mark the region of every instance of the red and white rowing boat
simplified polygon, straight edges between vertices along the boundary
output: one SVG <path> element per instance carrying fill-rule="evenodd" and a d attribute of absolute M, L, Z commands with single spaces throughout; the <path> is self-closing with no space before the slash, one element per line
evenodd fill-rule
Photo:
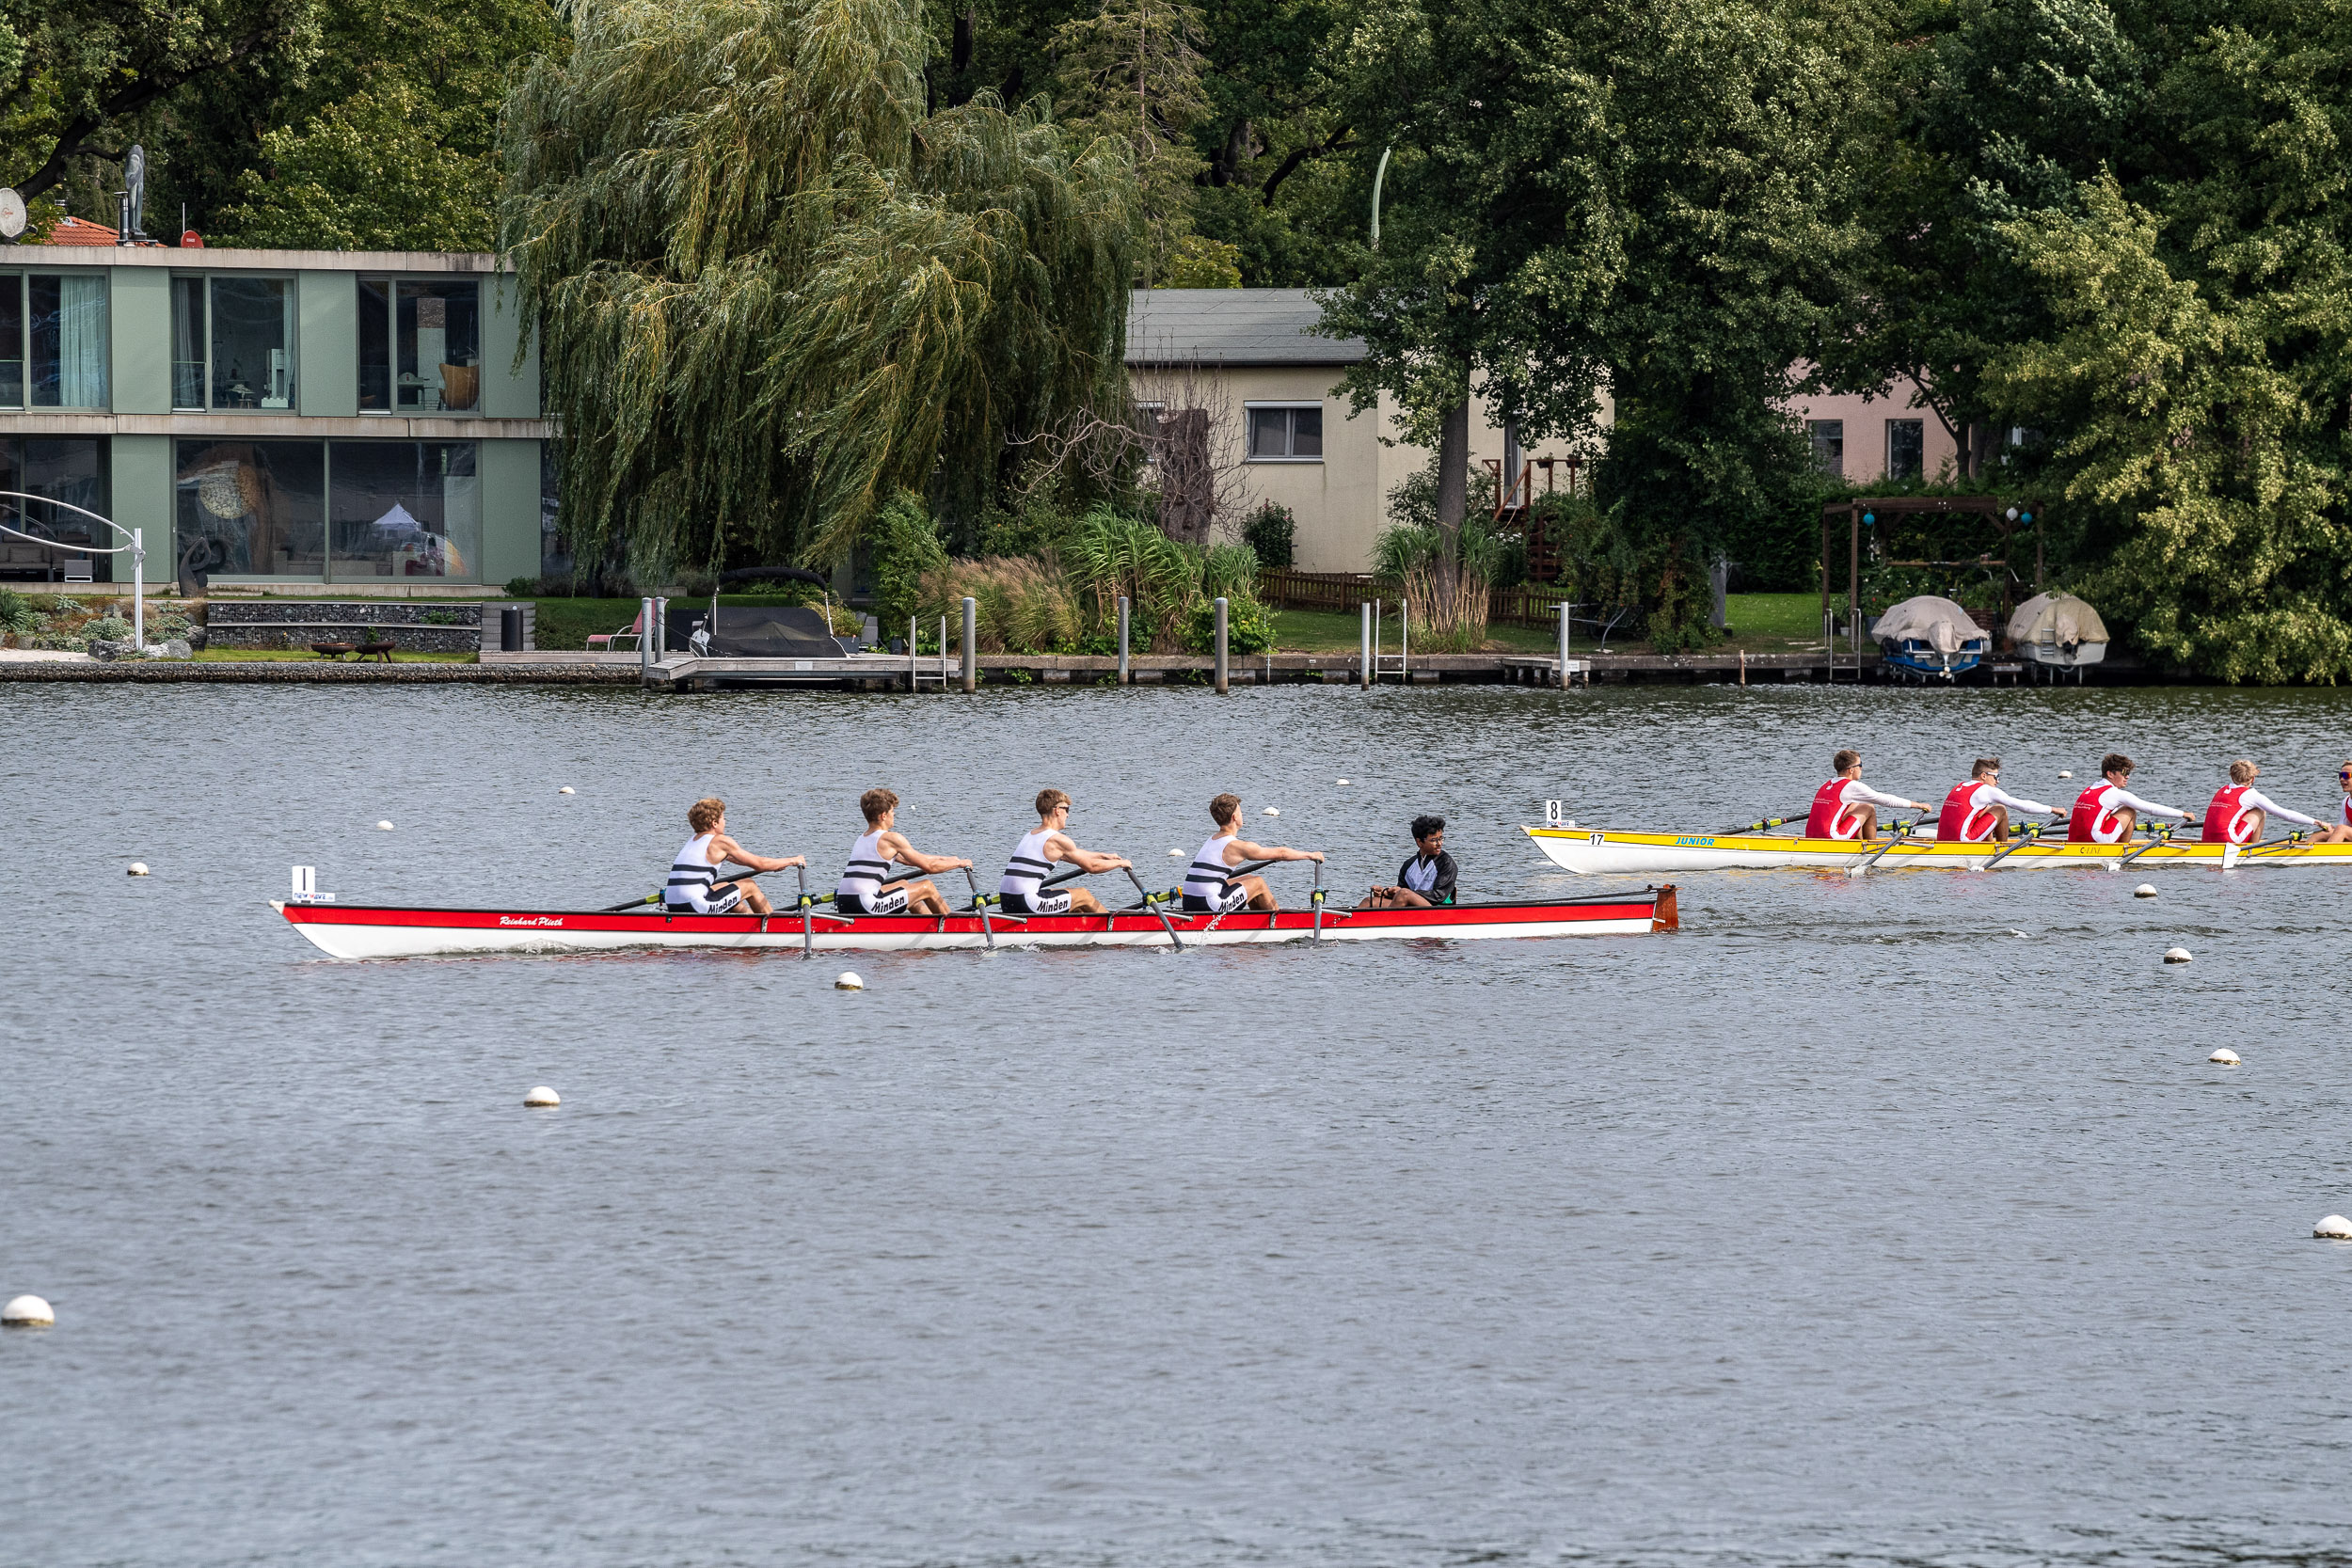
<path fill-rule="evenodd" d="M 414 908 L 273 900 L 289 923 L 319 949 L 338 958 L 363 959 L 445 954 L 589 952 L 626 949 L 900 951 L 986 947 L 1216 946 L 1295 942 L 1628 935 L 1678 929 L 1676 892 L 1671 885 L 1632 892 L 1549 900 L 1468 904 L 1423 910 L 1347 911 L 1328 908 L 1188 915 L 1173 910 L 1122 910 L 1104 914 L 1017 917 L 1004 914 L 848 916 L 818 911 L 783 911 L 768 916 Z"/>

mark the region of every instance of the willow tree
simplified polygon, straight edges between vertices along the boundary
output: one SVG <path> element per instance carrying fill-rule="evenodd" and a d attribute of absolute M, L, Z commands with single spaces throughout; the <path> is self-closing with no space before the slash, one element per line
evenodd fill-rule
<path fill-rule="evenodd" d="M 576 0 L 569 50 L 535 64 L 507 109 L 503 244 L 541 332 L 547 404 L 561 431 L 564 529 L 587 551 L 626 536 L 634 553 L 701 564 L 787 551 L 817 564 L 843 559 L 881 500 L 898 491 L 993 485 L 1013 437 L 1118 402 L 1136 228 L 1133 172 L 1123 145 L 1099 137 L 1074 151 L 1041 104 L 1009 112 L 991 97 L 927 114 L 919 10 L 910 0 Z"/>

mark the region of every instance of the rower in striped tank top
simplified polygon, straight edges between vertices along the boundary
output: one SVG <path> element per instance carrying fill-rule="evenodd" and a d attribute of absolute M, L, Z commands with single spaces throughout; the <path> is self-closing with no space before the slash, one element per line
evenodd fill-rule
<path fill-rule="evenodd" d="M 1183 908 L 1186 913 L 1230 913 L 1245 909 L 1271 911 L 1280 908 L 1261 876 L 1232 876 L 1233 869 L 1249 861 L 1324 861 L 1324 853 L 1252 844 L 1240 838 L 1237 832 L 1242 818 L 1242 800 L 1236 794 L 1224 793 L 1211 800 L 1209 810 L 1218 831 L 1197 851 L 1183 883 Z"/>
<path fill-rule="evenodd" d="M 834 895 L 837 909 L 846 915 L 906 913 L 942 915 L 949 912 L 945 897 L 928 878 L 892 877 L 893 862 L 903 862 L 929 875 L 973 867 L 969 859 L 923 854 L 895 829 L 895 810 L 899 799 L 889 789 L 877 787 L 865 792 L 859 802 L 867 829 L 854 843 Z"/>
<path fill-rule="evenodd" d="M 1107 912 L 1097 895 L 1084 888 L 1040 891 L 1057 864 L 1065 862 L 1089 874 L 1131 868 L 1132 863 L 1121 857 L 1083 850 L 1066 831 L 1073 803 L 1065 792 L 1049 787 L 1036 797 L 1039 826 L 1017 843 L 999 883 L 999 895 L 1006 912 L 1017 914 L 1098 914 Z"/>
<path fill-rule="evenodd" d="M 692 835 L 675 856 L 661 899 L 665 911 L 674 913 L 724 914 L 739 909 L 760 916 L 772 912 L 769 900 L 751 879 L 740 878 L 722 879 L 721 868 L 729 861 L 763 873 L 805 866 L 805 857 L 776 859 L 749 853 L 726 833 L 724 801 L 714 797 L 695 801 L 687 815 Z"/>

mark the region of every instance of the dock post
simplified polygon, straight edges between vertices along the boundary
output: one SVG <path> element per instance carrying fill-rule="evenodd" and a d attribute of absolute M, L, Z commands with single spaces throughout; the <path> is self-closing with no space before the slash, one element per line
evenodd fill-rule
<path fill-rule="evenodd" d="M 652 601 L 654 614 L 649 626 L 655 640 L 656 652 L 654 663 L 659 666 L 667 651 L 666 639 L 667 606 L 669 601 L 666 596 L 657 595 Z"/>
<path fill-rule="evenodd" d="M 1373 683 L 1373 607 L 1369 601 L 1359 605 L 1361 623 L 1359 660 L 1359 686 L 1368 690 Z"/>
<path fill-rule="evenodd" d="M 1229 600 L 1221 595 L 1215 600 L 1215 681 L 1216 692 L 1221 695 L 1229 691 Z"/>
<path fill-rule="evenodd" d="M 653 650 L 655 599 L 650 596 L 641 598 L 639 644 L 641 671 L 641 679 L 650 679 L 654 660 Z"/>
<path fill-rule="evenodd" d="M 1559 607 L 1559 635 L 1560 686 L 1564 691 L 1571 685 L 1570 651 L 1572 631 L 1571 605 L 1564 600 Z"/>
<path fill-rule="evenodd" d="M 1118 600 L 1118 684 L 1121 686 L 1131 684 L 1130 649 L 1131 599 L 1122 594 Z"/>
<path fill-rule="evenodd" d="M 909 691 L 914 694 L 919 689 L 917 657 L 917 619 L 911 614 L 907 648 L 909 662 Z"/>
<path fill-rule="evenodd" d="M 961 600 L 961 688 L 966 694 L 977 690 L 977 678 L 976 635 L 976 598 L 965 595 Z"/>

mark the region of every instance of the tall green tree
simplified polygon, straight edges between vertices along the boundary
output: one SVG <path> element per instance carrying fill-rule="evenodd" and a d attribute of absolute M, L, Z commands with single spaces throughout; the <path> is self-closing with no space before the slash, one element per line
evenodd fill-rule
<path fill-rule="evenodd" d="M 1866 236 L 1851 215 L 1856 171 L 1868 154 L 1857 114 L 1879 35 L 1866 8 L 1716 0 L 1567 10 L 1534 0 L 1481 0 L 1457 8 L 1389 0 L 1360 19 L 1349 50 L 1343 110 L 1371 149 L 1391 149 L 1380 248 L 1361 252 L 1362 277 L 1327 306 L 1327 329 L 1364 338 L 1369 353 L 1348 379 L 1359 410 L 1393 395 L 1410 436 L 1436 448 L 1438 521 L 1450 551 L 1466 510 L 1469 397 L 1474 387 L 1528 436 L 1605 441 L 1598 493 L 1648 568 L 1652 640 L 1673 646 L 1701 635 L 1698 590 L 1712 546 L 1741 520 L 1778 505 L 1804 467 L 1804 446 L 1779 403 L 1799 388 L 1799 366 L 1837 321 L 1845 267 Z M 1598 423 L 1604 394 L 1615 404 L 1605 435 Z"/>
<path fill-rule="evenodd" d="M 1100 0 L 1095 9 L 1063 24 L 1056 32 L 1056 115 L 1080 135 L 1114 137 L 1126 143 L 1135 171 L 1143 227 L 1139 281 L 1148 288 L 1164 277 L 1180 242 L 1191 232 L 1192 188 L 1204 167 L 1188 133 L 1209 107 L 1203 93 L 1202 25 L 1199 11 L 1184 0 Z"/>
<path fill-rule="evenodd" d="M 569 49 L 530 71 L 507 113 L 504 243 L 542 333 L 548 406 L 563 431 L 564 529 L 592 551 L 617 534 L 688 564 L 789 551 L 821 563 L 845 556 L 881 499 L 901 489 L 993 488 L 1014 461 L 1010 437 L 1121 404 L 1123 325 L 1138 226 L 1132 162 L 1123 143 L 1100 137 L 1074 150 L 1038 105 L 1009 113 L 989 95 L 927 113 L 926 38 L 909 0 L 619 0 L 577 13 Z"/>

